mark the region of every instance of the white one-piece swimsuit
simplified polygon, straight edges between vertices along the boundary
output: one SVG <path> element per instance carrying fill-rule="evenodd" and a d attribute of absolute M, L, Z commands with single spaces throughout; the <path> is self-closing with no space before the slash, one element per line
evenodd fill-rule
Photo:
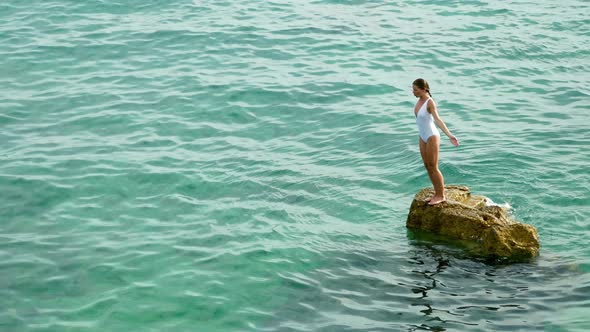
<path fill-rule="evenodd" d="M 418 127 L 419 135 L 422 141 L 426 143 L 429 137 L 433 135 L 440 136 L 439 132 L 436 127 L 434 121 L 433 116 L 427 110 L 427 105 L 430 98 L 428 98 L 423 104 L 419 110 L 416 116 L 416 122 Z"/>

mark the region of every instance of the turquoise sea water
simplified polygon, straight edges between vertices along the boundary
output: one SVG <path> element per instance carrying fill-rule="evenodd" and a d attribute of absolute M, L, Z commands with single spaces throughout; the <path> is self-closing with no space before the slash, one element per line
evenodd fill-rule
<path fill-rule="evenodd" d="M 0 331 L 590 331 L 590 119 L 590 4 L 586 1 L 283 1 L 7 1 L 0 2 Z M 465 257 L 460 250 L 440 243 L 417 239 L 404 227 L 413 194 L 430 185 L 419 156 L 410 84 L 417 76 L 427 78 L 443 119 L 463 144 L 457 149 L 443 139 L 440 166 L 447 183 L 468 185 L 473 192 L 512 206 L 515 217 L 538 228 L 542 247 L 539 259 L 522 264 L 494 265 Z"/>

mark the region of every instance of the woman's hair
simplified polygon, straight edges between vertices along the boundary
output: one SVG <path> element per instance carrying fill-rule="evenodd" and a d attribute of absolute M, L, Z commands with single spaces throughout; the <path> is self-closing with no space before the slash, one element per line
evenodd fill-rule
<path fill-rule="evenodd" d="M 431 93 L 430 92 L 429 85 L 427 81 L 421 78 L 417 78 L 413 83 L 413 85 L 414 85 L 420 89 L 424 90 L 432 97 Z"/>

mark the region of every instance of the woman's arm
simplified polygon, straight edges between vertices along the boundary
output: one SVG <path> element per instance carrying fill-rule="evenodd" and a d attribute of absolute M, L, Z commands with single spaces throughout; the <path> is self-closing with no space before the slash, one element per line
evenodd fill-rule
<path fill-rule="evenodd" d="M 453 135 L 452 134 L 438 114 L 437 108 L 435 102 L 431 98 L 428 102 L 427 106 L 427 110 L 432 114 L 434 120 L 437 125 L 447 136 L 455 147 L 459 145 L 458 139 Z"/>

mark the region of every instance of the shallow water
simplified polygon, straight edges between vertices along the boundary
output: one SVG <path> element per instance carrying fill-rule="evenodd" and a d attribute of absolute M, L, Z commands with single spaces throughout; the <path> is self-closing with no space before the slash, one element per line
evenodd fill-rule
<path fill-rule="evenodd" d="M 590 5 L 586 1 L 493 3 L 478 1 L 408 1 L 404 2 L 328 1 L 266 2 L 240 1 L 78 2 L 62 0 L 28 3 L 11 0 L 0 3 L 0 296 L 0 331 L 351 331 L 584 331 L 590 329 L 589 191 L 590 73 Z M 430 185 L 419 156 L 410 84 L 417 76 L 428 79 L 442 118 L 462 143 L 458 149 L 443 140 L 440 165 L 447 183 L 463 184 L 501 204 L 510 203 L 517 218 L 538 228 L 542 246 L 540 258 L 524 264 L 494 265 L 471 259 L 452 246 L 415 237 L 404 225 L 413 194 Z"/>

